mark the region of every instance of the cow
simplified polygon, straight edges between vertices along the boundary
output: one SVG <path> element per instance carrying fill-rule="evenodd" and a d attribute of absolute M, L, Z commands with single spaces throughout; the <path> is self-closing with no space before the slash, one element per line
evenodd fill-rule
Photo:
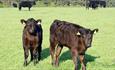
<path fill-rule="evenodd" d="M 92 9 L 95 9 L 99 7 L 99 6 L 105 8 L 106 6 L 106 1 L 102 0 L 86 0 L 86 7 L 88 10 L 90 6 Z"/>
<path fill-rule="evenodd" d="M 91 48 L 92 43 L 93 35 L 95 32 L 98 32 L 98 29 L 90 30 L 92 29 L 85 28 L 79 25 L 65 21 L 57 20 L 58 19 L 54 20 L 50 27 L 50 53 L 52 61 L 52 65 L 57 67 L 58 65 L 59 67 L 59 56 L 62 50 L 63 46 L 68 47 L 70 49 L 73 61 L 75 65 L 75 70 L 78 70 L 78 58 L 80 61 L 82 66 L 82 70 L 86 70 L 86 64 L 84 63 L 85 59 L 84 61 L 85 56 L 85 52 L 90 46 Z"/>
<path fill-rule="evenodd" d="M 98 7 L 99 1 L 95 0 L 88 0 L 86 6 L 86 8 L 90 9 L 88 8 L 91 7 L 92 9 L 96 9 Z"/>
<path fill-rule="evenodd" d="M 41 24 L 41 19 L 35 20 L 34 18 L 30 18 L 27 20 L 22 19 L 20 20 L 22 24 L 25 24 L 23 31 L 22 39 L 23 43 L 24 55 L 24 66 L 27 66 L 28 62 L 27 64 L 27 59 L 29 55 L 29 50 L 31 55 L 31 60 L 29 61 L 34 61 L 34 65 L 35 64 L 39 61 L 40 61 L 41 57 L 42 45 L 42 34 L 43 32 Z"/>
<path fill-rule="evenodd" d="M 36 5 L 35 1 L 24 0 L 20 0 L 19 5 L 19 9 L 20 11 L 22 7 L 28 7 L 28 8 L 30 12 L 30 8 L 34 5 Z"/>

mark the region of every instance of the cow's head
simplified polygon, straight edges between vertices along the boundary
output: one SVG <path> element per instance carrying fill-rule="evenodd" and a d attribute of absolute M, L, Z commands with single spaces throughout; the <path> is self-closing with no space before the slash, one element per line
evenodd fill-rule
<path fill-rule="evenodd" d="M 22 19 L 20 20 L 23 25 L 24 22 L 26 30 L 31 34 L 35 33 L 37 30 L 37 25 L 40 25 L 41 23 L 41 19 L 36 20 L 32 18 L 30 18 L 27 20 Z"/>
<path fill-rule="evenodd" d="M 77 34 L 78 36 L 79 34 L 81 38 L 82 37 L 85 43 L 85 45 L 87 48 L 91 47 L 93 37 L 94 33 L 98 32 L 98 29 L 91 30 L 89 29 L 79 29 L 78 33 Z"/>

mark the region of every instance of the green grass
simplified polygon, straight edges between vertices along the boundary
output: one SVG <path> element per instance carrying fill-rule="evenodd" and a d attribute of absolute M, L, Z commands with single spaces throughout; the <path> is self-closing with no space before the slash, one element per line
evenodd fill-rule
<path fill-rule="evenodd" d="M 71 61 L 71 56 L 69 51 L 68 48 L 63 48 L 60 58 L 60 65 L 58 68 L 52 67 L 51 63 L 51 59 L 49 53 L 49 28 L 54 19 L 57 19 L 64 20 L 79 24 L 80 25 L 89 28 L 93 29 L 95 28 L 99 28 L 99 32 L 96 34 L 94 36 L 92 47 L 87 50 L 86 54 L 87 66 L 87 70 L 115 70 L 115 9 L 113 8 L 104 8 L 106 9 L 101 8 L 94 10 L 91 9 L 87 10 L 85 8 L 67 7 L 43 7 L 40 7 L 36 8 L 32 8 L 32 10 L 30 11 L 26 8 L 21 11 L 17 10 L 19 9 L 11 8 L 0 8 L 0 70 L 10 70 L 8 69 L 15 70 L 72 70 L 74 69 L 74 65 L 72 59 Z M 36 19 L 42 18 L 43 34 L 43 43 L 42 47 L 43 47 L 42 55 L 42 59 L 35 67 L 33 63 L 32 61 L 27 67 L 25 67 L 23 66 L 24 56 L 22 45 L 22 32 L 24 25 L 20 23 L 20 19 L 27 19 L 32 17 Z"/>

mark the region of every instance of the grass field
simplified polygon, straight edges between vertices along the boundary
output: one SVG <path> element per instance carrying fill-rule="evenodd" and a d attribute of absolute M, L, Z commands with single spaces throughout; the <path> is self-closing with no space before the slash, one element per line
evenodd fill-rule
<path fill-rule="evenodd" d="M 104 8 L 106 9 L 101 8 L 94 10 L 91 9 L 87 10 L 85 8 L 67 7 L 61 7 L 63 8 L 55 7 L 49 7 L 51 8 L 45 7 L 41 7 L 39 8 L 32 8 L 32 10 L 30 11 L 26 8 L 21 11 L 17 10 L 19 9 L 9 8 L 0 8 L 0 70 L 43 70 L 72 70 L 74 69 L 74 65 L 72 59 L 71 61 L 71 56 L 69 51 L 68 48 L 63 48 L 62 52 L 60 56 L 60 65 L 58 68 L 52 67 L 51 62 L 51 60 L 49 52 L 49 28 L 53 20 L 56 19 L 65 20 L 71 22 L 76 23 L 82 26 L 93 29 L 95 28 L 99 28 L 99 32 L 96 34 L 94 36 L 92 47 L 87 50 L 86 55 L 87 66 L 87 70 L 115 70 L 115 8 Z M 22 32 L 24 25 L 23 26 L 20 22 L 20 19 L 27 19 L 32 17 L 36 19 L 42 18 L 43 36 L 43 43 L 42 47 L 43 47 L 42 55 L 42 59 L 35 67 L 33 63 L 32 61 L 27 67 L 25 67 L 23 65 L 24 57 L 23 53 L 22 42 Z"/>

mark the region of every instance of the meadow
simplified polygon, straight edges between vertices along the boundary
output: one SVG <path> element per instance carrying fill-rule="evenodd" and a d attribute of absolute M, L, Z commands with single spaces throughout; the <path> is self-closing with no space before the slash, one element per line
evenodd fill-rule
<path fill-rule="evenodd" d="M 99 30 L 100 31 L 96 34 L 94 36 L 92 44 L 92 47 L 87 50 L 85 57 L 86 57 L 87 65 L 87 70 L 115 70 L 115 8 L 99 8 L 96 10 L 91 10 L 93 9 L 86 10 L 85 8 L 81 7 L 80 8 L 76 7 L 34 7 L 36 8 L 32 8 L 29 12 L 27 8 L 21 10 L 20 12 L 17 8 L 0 8 L 0 70 L 72 70 L 74 69 L 74 65 L 69 51 L 68 48 L 63 48 L 63 49 L 60 56 L 59 63 L 60 64 L 58 68 L 57 66 L 56 68 L 51 65 L 51 58 L 49 52 L 49 28 L 54 19 L 58 19 L 67 21 L 72 22 L 91 29 L 98 28 Z M 22 33 L 24 26 L 25 25 L 20 23 L 20 19 L 27 19 L 29 18 L 42 19 L 43 35 L 42 54 L 42 59 L 35 67 L 32 61 L 27 67 L 25 67 L 23 66 L 24 58 L 24 56 L 22 44 Z M 80 64 L 79 67 L 81 67 Z M 28 61 L 30 60 L 29 58 Z"/>

